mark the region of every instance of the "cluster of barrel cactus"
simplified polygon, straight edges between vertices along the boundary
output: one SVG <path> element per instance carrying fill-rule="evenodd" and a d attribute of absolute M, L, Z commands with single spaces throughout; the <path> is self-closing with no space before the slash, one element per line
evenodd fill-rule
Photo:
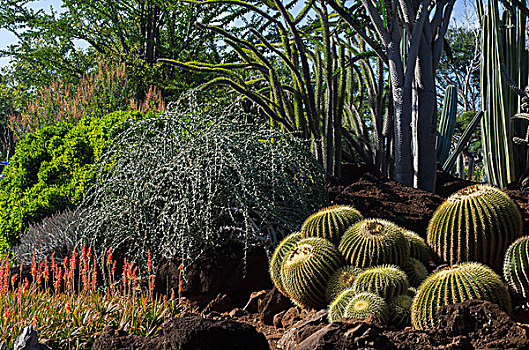
<path fill-rule="evenodd" d="M 365 318 L 371 313 L 381 320 L 401 328 L 411 323 L 416 329 L 426 329 L 436 324 L 436 312 L 441 306 L 471 299 L 481 299 L 496 303 L 508 313 L 511 309 L 511 301 L 508 289 L 497 272 L 502 269 L 509 288 L 519 297 L 529 298 L 529 236 L 516 240 L 521 234 L 521 215 L 513 201 L 499 189 L 485 185 L 474 185 L 459 191 L 448 198 L 435 212 L 427 229 L 427 240 L 387 220 L 379 219 L 364 219 L 357 210 L 349 206 L 334 206 L 325 208 L 310 216 L 301 227 L 301 231 L 285 238 L 277 247 L 270 262 L 270 275 L 278 290 L 289 297 L 299 306 L 318 308 L 328 305 L 328 318 L 331 323 L 344 318 Z M 426 266 L 433 260 L 452 265 L 429 276 Z"/>

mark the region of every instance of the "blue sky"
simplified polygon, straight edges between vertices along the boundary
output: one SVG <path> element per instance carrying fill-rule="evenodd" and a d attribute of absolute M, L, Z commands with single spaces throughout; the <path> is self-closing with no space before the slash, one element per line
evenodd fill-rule
<path fill-rule="evenodd" d="M 464 21 L 465 6 L 469 4 L 474 4 L 474 0 L 456 0 L 454 11 L 453 20 L 454 20 L 460 23 Z M 48 11 L 51 5 L 55 11 L 60 11 L 60 9 L 62 2 L 61 0 L 39 0 L 32 3 L 30 7 L 36 9 L 42 9 Z M 16 43 L 17 39 L 14 35 L 4 29 L 0 29 L 0 49 L 5 49 L 8 45 Z M 9 58 L 0 58 L 0 67 L 5 66 L 9 62 Z"/>

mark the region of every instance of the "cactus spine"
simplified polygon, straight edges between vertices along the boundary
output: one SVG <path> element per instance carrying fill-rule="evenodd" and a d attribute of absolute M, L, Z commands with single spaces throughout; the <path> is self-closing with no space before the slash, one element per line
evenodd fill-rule
<path fill-rule="evenodd" d="M 389 312 L 390 318 L 389 322 L 394 325 L 398 327 L 403 327 L 410 324 L 411 315 L 411 311 L 410 311 L 413 300 L 413 298 L 408 295 L 399 295 L 392 299 L 388 305 Z"/>
<path fill-rule="evenodd" d="M 289 297 L 285 290 L 281 281 L 281 268 L 285 257 L 291 248 L 297 244 L 303 237 L 300 232 L 296 232 L 289 235 L 282 240 L 276 248 L 271 258 L 269 266 L 269 271 L 271 279 L 274 284 L 280 293 L 281 292 L 285 296 Z"/>
<path fill-rule="evenodd" d="M 329 303 L 335 299 L 342 291 L 353 286 L 354 279 L 364 270 L 353 266 L 344 266 L 335 271 L 330 278 L 326 288 L 326 299 Z"/>
<path fill-rule="evenodd" d="M 342 205 L 334 205 L 320 210 L 307 218 L 302 226 L 301 231 L 305 237 L 319 237 L 327 239 L 334 244 L 338 244 L 345 231 L 353 224 L 362 219 L 361 213 L 353 207 Z"/>
<path fill-rule="evenodd" d="M 344 313 L 347 306 L 351 300 L 356 294 L 352 288 L 347 288 L 340 293 L 329 305 L 328 312 L 328 319 L 331 323 L 339 320 L 344 317 Z"/>
<path fill-rule="evenodd" d="M 409 284 L 414 287 L 418 287 L 428 276 L 428 272 L 426 268 L 418 259 L 410 258 L 407 262 L 402 268 L 406 274 L 408 278 Z"/>
<path fill-rule="evenodd" d="M 430 247 L 426 244 L 425 240 L 415 232 L 404 229 L 403 233 L 408 242 L 410 246 L 410 258 L 416 259 L 420 261 L 424 264 L 428 264 L 431 259 L 431 251 Z"/>
<path fill-rule="evenodd" d="M 368 269 L 357 276 L 353 284 L 353 288 L 356 293 L 367 292 L 374 293 L 387 300 L 389 300 L 398 295 L 406 293 L 409 286 L 406 274 L 396 266 L 384 265 L 383 266 L 379 266 Z"/>
<path fill-rule="evenodd" d="M 377 295 L 372 293 L 367 292 L 363 292 L 354 296 L 349 303 L 346 308 L 344 312 L 344 318 L 364 319 L 368 317 L 368 315 L 372 314 L 379 318 L 384 322 L 387 321 L 388 309 L 387 304 L 384 299 Z"/>
<path fill-rule="evenodd" d="M 404 236 L 401 228 L 389 221 L 380 219 L 365 219 L 353 225 L 345 232 L 339 245 L 338 249 L 344 258 L 349 264 L 362 268 L 384 264 L 393 264 L 401 266 L 406 262 L 409 257 L 409 252 L 410 248 L 408 242 Z"/>
<path fill-rule="evenodd" d="M 521 216 L 514 202 L 503 191 L 488 185 L 475 185 L 463 189 L 450 196 L 435 212 L 428 226 L 427 242 L 440 259 L 450 264 L 466 261 L 475 261 L 484 263 L 489 265 L 497 271 L 501 271 L 503 266 L 503 256 L 509 245 L 520 236 L 522 225 Z"/>
<path fill-rule="evenodd" d="M 505 256 L 504 267 L 503 271 L 505 280 L 506 280 L 512 292 L 516 295 L 525 298 L 529 297 L 529 236 L 525 236 L 515 241 L 508 249 Z"/>
<path fill-rule="evenodd" d="M 282 265 L 281 272 L 281 280 L 285 290 L 300 306 L 317 308 L 325 306 L 325 289 L 330 276 L 342 265 L 342 258 L 334 245 L 325 239 L 315 237 L 302 239 L 294 247 L 290 249 Z"/>
<path fill-rule="evenodd" d="M 413 326 L 418 329 L 426 329 L 433 326 L 436 322 L 436 312 L 441 306 L 458 303 L 471 299 L 477 299 L 486 300 L 497 304 L 504 310 L 509 313 L 511 310 L 511 301 L 510 296 L 506 287 L 499 276 L 489 267 L 479 263 L 469 262 L 465 262 L 439 271 L 428 277 L 420 287 L 413 301 L 411 309 L 411 321 Z"/>

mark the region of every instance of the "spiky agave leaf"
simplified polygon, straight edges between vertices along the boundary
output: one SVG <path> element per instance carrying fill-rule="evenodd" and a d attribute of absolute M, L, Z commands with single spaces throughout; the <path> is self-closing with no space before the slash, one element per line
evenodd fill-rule
<path fill-rule="evenodd" d="M 289 297 L 285 290 L 281 281 L 281 267 L 285 257 L 291 248 L 297 244 L 303 237 L 300 232 L 294 232 L 283 239 L 276 248 L 270 260 L 269 269 L 270 276 L 272 281 L 280 293 L 281 292 L 285 296 Z"/>
<path fill-rule="evenodd" d="M 390 300 L 388 306 L 390 323 L 398 327 L 403 327 L 410 324 L 411 316 L 411 306 L 414 299 L 408 295 L 399 295 Z"/>
<path fill-rule="evenodd" d="M 504 278 L 507 282 L 510 289 L 514 294 L 525 298 L 529 297 L 529 236 L 525 236 L 515 241 L 508 249 L 505 256 L 503 271 Z"/>
<path fill-rule="evenodd" d="M 329 303 L 333 300 L 344 290 L 353 286 L 354 279 L 360 274 L 363 270 L 354 266 L 349 265 L 340 268 L 333 273 L 330 278 L 326 288 L 326 299 Z"/>
<path fill-rule="evenodd" d="M 416 259 L 427 265 L 431 258 L 431 248 L 427 244 L 425 240 L 415 232 L 409 230 L 403 229 L 403 233 L 408 242 L 410 246 L 410 258 Z"/>
<path fill-rule="evenodd" d="M 402 268 L 402 269 L 406 274 L 408 278 L 409 284 L 414 287 L 418 287 L 428 276 L 428 271 L 421 261 L 413 258 L 410 258 Z"/>
<path fill-rule="evenodd" d="M 328 311 L 328 318 L 329 322 L 334 322 L 339 320 L 344 317 L 344 313 L 347 306 L 351 300 L 356 294 L 352 288 L 348 288 L 339 293 L 338 296 L 329 304 Z"/>
<path fill-rule="evenodd" d="M 520 237 L 522 226 L 521 214 L 513 201 L 503 191 L 488 185 L 473 185 L 459 191 L 450 196 L 435 212 L 429 224 L 427 231 L 427 242 L 438 257 L 451 265 L 461 261 L 477 261 L 489 265 L 498 272 L 502 270 L 504 254 L 510 244 Z"/>
<path fill-rule="evenodd" d="M 426 329 L 433 326 L 436 322 L 436 312 L 441 306 L 458 303 L 471 299 L 475 299 L 486 300 L 497 304 L 509 314 L 511 310 L 511 299 L 507 289 L 498 275 L 489 267 L 480 263 L 472 262 L 465 262 L 439 271 L 433 274 L 426 279 L 420 287 L 413 301 L 411 312 L 411 317 L 412 325 L 418 329 Z"/>
<path fill-rule="evenodd" d="M 401 266 L 406 262 L 409 257 L 409 245 L 403 234 L 402 229 L 395 224 L 387 220 L 379 219 L 364 219 L 350 227 L 344 234 L 338 248 L 347 263 L 362 268 L 384 264 L 393 264 Z"/>
<path fill-rule="evenodd" d="M 365 319 L 371 314 L 379 318 L 384 322 L 388 321 L 387 320 L 388 312 L 388 308 L 387 304 L 384 299 L 377 295 L 372 293 L 367 292 L 363 292 L 354 296 L 346 307 L 344 314 L 345 318 L 361 319 Z"/>
<path fill-rule="evenodd" d="M 338 244 L 345 231 L 353 224 L 361 220 L 362 216 L 360 212 L 351 206 L 343 205 L 334 205 L 322 209 L 308 217 L 302 225 L 301 231 L 305 237 L 317 237 L 326 238 L 334 244 Z"/>
<path fill-rule="evenodd" d="M 385 299 L 389 300 L 394 297 L 401 294 L 405 294 L 409 286 L 406 274 L 396 266 L 392 265 L 383 265 L 381 266 L 377 266 L 366 270 L 357 276 L 353 284 L 353 288 L 357 293 L 366 292 L 370 292 L 376 294 Z"/>
<path fill-rule="evenodd" d="M 327 240 L 322 238 L 313 237 L 300 240 L 294 247 L 290 249 L 282 265 L 281 272 L 281 280 L 285 290 L 297 303 L 303 307 L 319 308 L 325 306 L 325 288 L 330 277 L 339 267 L 343 265 L 343 261 L 335 246 Z"/>

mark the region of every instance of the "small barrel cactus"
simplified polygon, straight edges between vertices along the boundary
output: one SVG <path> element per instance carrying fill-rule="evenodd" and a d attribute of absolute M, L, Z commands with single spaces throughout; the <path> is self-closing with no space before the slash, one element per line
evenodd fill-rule
<path fill-rule="evenodd" d="M 387 304 L 384 299 L 377 295 L 372 293 L 366 292 L 362 292 L 364 293 L 357 294 L 352 298 L 346 307 L 344 313 L 344 318 L 361 319 L 366 319 L 368 315 L 372 314 L 380 319 L 381 321 L 386 322 L 388 317 L 388 308 Z"/>
<path fill-rule="evenodd" d="M 289 297 L 285 290 L 281 281 L 281 268 L 285 257 L 291 248 L 297 244 L 303 237 L 300 232 L 296 232 L 289 235 L 282 240 L 276 248 L 270 260 L 269 269 L 269 273 L 272 281 L 276 287 L 279 292 L 288 297 Z"/>
<path fill-rule="evenodd" d="M 397 327 L 404 327 L 410 324 L 411 314 L 411 306 L 414 299 L 408 295 L 398 295 L 390 301 L 388 305 L 389 313 L 389 322 Z"/>
<path fill-rule="evenodd" d="M 509 245 L 521 235 L 522 224 L 521 215 L 514 202 L 503 191 L 488 185 L 473 185 L 457 192 L 450 196 L 435 212 L 429 224 L 427 231 L 427 242 L 439 259 L 450 264 L 467 261 L 473 261 L 485 263 L 497 271 L 501 271 L 503 266 L 503 256 Z"/>
<path fill-rule="evenodd" d="M 361 220 L 362 216 L 360 212 L 353 207 L 344 205 L 334 205 L 320 210 L 307 218 L 302 226 L 301 231 L 305 237 L 319 237 L 327 239 L 334 244 L 338 244 L 345 231 L 353 224 Z"/>
<path fill-rule="evenodd" d="M 510 313 L 511 309 L 511 301 L 510 296 L 506 287 L 499 276 L 489 267 L 480 263 L 470 262 L 466 262 L 439 271 L 433 274 L 426 279 L 420 287 L 413 301 L 411 309 L 411 321 L 413 326 L 418 329 L 426 329 L 433 326 L 436 322 L 436 312 L 441 306 L 458 303 L 471 299 L 477 299 L 486 300 L 497 304 L 505 311 Z"/>
<path fill-rule="evenodd" d="M 503 271 L 504 277 L 513 293 L 517 296 L 525 298 L 529 298 L 529 236 L 525 236 L 515 241 L 508 249 L 505 255 L 505 258 Z"/>
<path fill-rule="evenodd" d="M 388 265 L 383 265 L 375 267 L 366 270 L 357 276 L 353 284 L 353 288 L 356 293 L 367 292 L 374 293 L 387 300 L 389 300 L 398 295 L 405 294 L 409 286 L 406 274 L 396 266 Z"/>
<path fill-rule="evenodd" d="M 347 288 L 340 293 L 329 305 L 328 310 L 328 318 L 329 322 L 334 322 L 339 320 L 344 317 L 345 309 L 351 300 L 356 294 L 352 288 Z"/>
<path fill-rule="evenodd" d="M 416 259 L 420 261 L 426 265 L 431 259 L 431 250 L 423 238 L 416 233 L 415 232 L 404 229 L 403 233 L 408 242 L 410 246 L 410 258 Z"/>
<path fill-rule="evenodd" d="M 281 281 L 286 292 L 299 306 L 318 308 L 325 306 L 325 289 L 330 277 L 337 269 L 343 265 L 343 261 L 335 246 L 327 240 L 322 238 L 313 237 L 300 240 L 294 247 L 290 249 L 282 264 L 281 273 Z"/>
<path fill-rule="evenodd" d="M 354 279 L 363 271 L 362 269 L 348 265 L 340 268 L 334 272 L 330 278 L 326 288 L 326 299 L 329 303 L 336 298 L 336 296 L 344 290 L 353 286 Z"/>
<path fill-rule="evenodd" d="M 385 264 L 393 264 L 401 266 L 408 260 L 410 247 L 406 239 L 403 234 L 403 230 L 395 224 L 389 221 L 381 219 L 364 219 L 350 227 L 344 234 L 338 248 L 347 263 L 362 268 Z"/>
<path fill-rule="evenodd" d="M 422 262 L 414 258 L 410 258 L 402 268 L 402 269 L 406 274 L 408 278 L 409 284 L 414 287 L 418 287 L 428 276 L 428 272 L 426 268 Z"/>

